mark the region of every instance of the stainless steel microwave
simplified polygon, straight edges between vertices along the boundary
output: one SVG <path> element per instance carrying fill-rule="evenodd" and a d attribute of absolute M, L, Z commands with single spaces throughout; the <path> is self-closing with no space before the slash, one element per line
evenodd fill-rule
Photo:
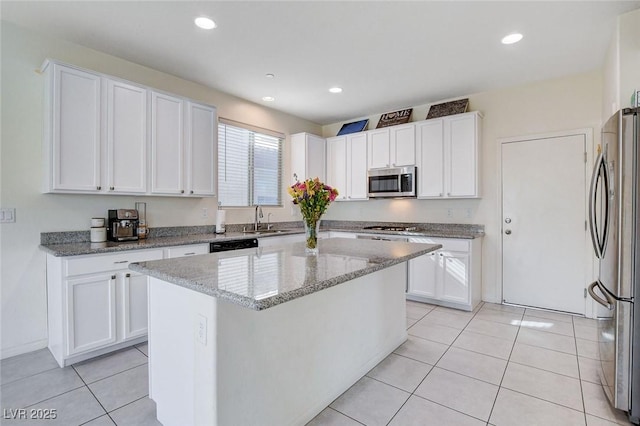
<path fill-rule="evenodd" d="M 416 174 L 417 170 L 415 166 L 400 167 L 376 169 L 370 169 L 368 172 L 368 196 L 371 198 L 381 198 L 416 197 Z"/>

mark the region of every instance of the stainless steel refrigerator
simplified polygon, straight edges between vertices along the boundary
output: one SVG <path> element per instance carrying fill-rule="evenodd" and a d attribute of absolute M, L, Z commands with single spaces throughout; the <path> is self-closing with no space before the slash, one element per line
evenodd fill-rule
<path fill-rule="evenodd" d="M 600 363 L 600 379 L 607 396 L 614 407 L 628 412 L 631 421 L 638 425 L 640 416 L 640 250 L 638 214 L 640 210 L 640 108 L 622 109 L 603 125 L 601 147 L 592 176 L 589 212 L 591 235 L 595 252 L 599 262 L 599 279 L 588 287 L 591 297 L 606 308 L 598 323 Z"/>

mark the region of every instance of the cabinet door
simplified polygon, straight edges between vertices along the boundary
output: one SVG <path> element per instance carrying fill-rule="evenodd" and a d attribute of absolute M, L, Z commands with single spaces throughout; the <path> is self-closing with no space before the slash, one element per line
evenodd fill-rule
<path fill-rule="evenodd" d="M 301 242 L 305 242 L 305 234 L 304 233 L 300 234 L 281 236 L 272 236 L 258 239 L 259 243 L 259 247 L 267 247 L 280 245 Z"/>
<path fill-rule="evenodd" d="M 184 194 L 183 171 L 183 100 L 156 92 L 152 92 L 151 99 L 151 142 L 152 158 L 151 163 L 152 173 L 151 192 L 155 194 Z"/>
<path fill-rule="evenodd" d="M 338 190 L 339 194 L 337 201 L 343 201 L 347 199 L 348 192 L 347 183 L 347 153 L 346 136 L 341 136 L 339 137 L 329 138 L 327 141 L 327 183 Z"/>
<path fill-rule="evenodd" d="M 101 79 L 98 75 L 54 64 L 53 72 L 52 127 L 51 132 L 52 141 L 51 190 L 94 192 L 101 191 Z"/>
<path fill-rule="evenodd" d="M 327 152 L 326 151 L 326 140 L 316 135 L 305 133 L 291 135 L 291 151 L 292 183 L 295 183 L 294 174 L 301 181 L 305 179 L 318 177 L 321 181 L 325 181 L 327 176 L 326 163 Z"/>
<path fill-rule="evenodd" d="M 215 196 L 215 184 L 217 157 L 217 128 L 216 109 L 212 107 L 193 103 L 187 103 L 188 116 L 186 154 L 189 195 L 204 196 Z"/>
<path fill-rule="evenodd" d="M 445 140 L 447 141 L 448 149 L 446 162 L 449 170 L 447 179 L 449 183 L 447 191 L 447 196 L 454 197 L 474 197 L 478 196 L 477 182 L 477 168 L 478 164 L 477 153 L 477 129 L 476 124 L 477 118 L 475 114 L 463 115 L 464 116 L 445 119 L 446 126 L 445 133 Z"/>
<path fill-rule="evenodd" d="M 416 165 L 415 141 L 416 139 L 415 132 L 416 132 L 414 124 L 408 124 L 406 125 L 402 125 L 390 127 L 390 158 L 392 166 L 399 166 Z"/>
<path fill-rule="evenodd" d="M 147 89 L 133 85 L 111 80 L 106 80 L 107 90 L 107 182 L 108 188 L 103 188 L 111 192 L 142 193 L 147 192 Z"/>
<path fill-rule="evenodd" d="M 364 200 L 368 199 L 367 165 L 367 133 L 359 133 L 347 136 L 347 179 L 348 193 L 347 198 L 350 200 Z"/>
<path fill-rule="evenodd" d="M 391 163 L 390 158 L 390 132 L 388 127 L 383 129 L 373 130 L 368 132 L 367 150 L 368 158 L 368 169 L 389 167 Z"/>
<path fill-rule="evenodd" d="M 470 299 L 469 278 L 468 274 L 469 268 L 469 254 L 465 253 L 445 251 L 441 253 L 442 259 L 443 276 L 442 293 L 440 298 L 447 301 L 466 304 L 470 304 Z"/>
<path fill-rule="evenodd" d="M 437 251 L 420 256 L 409 261 L 409 279 L 407 293 L 424 297 L 437 298 L 438 289 L 441 285 L 441 269 L 439 265 L 440 257 Z"/>
<path fill-rule="evenodd" d="M 111 274 L 103 274 L 75 279 L 66 280 L 66 295 L 68 319 L 67 324 L 67 334 L 68 338 L 67 355 L 78 353 L 110 345 L 116 342 L 116 303 L 115 290 L 116 276 Z"/>
<path fill-rule="evenodd" d="M 417 138 L 416 150 L 417 154 L 417 179 L 418 183 L 417 188 L 419 198 L 440 198 L 444 196 L 444 128 L 442 119 L 436 119 L 434 120 L 428 120 L 417 124 L 416 128 Z"/>
<path fill-rule="evenodd" d="M 122 332 L 122 340 L 126 340 L 146 335 L 148 326 L 147 307 L 147 276 L 137 273 L 132 272 L 128 273 L 120 273 L 120 289 L 122 309 L 122 318 L 121 322 Z"/>

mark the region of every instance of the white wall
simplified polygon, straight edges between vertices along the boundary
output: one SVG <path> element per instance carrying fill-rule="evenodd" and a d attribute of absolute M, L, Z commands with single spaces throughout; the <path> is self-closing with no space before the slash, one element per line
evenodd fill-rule
<path fill-rule="evenodd" d="M 624 14 L 619 17 L 619 57 L 620 65 L 619 69 L 620 75 L 620 108 L 626 108 L 630 106 L 630 99 L 634 90 L 640 90 L 640 9 Z"/>
<path fill-rule="evenodd" d="M 327 219 L 357 220 L 372 219 L 405 221 L 484 224 L 486 235 L 483 240 L 482 274 L 483 278 L 483 300 L 497 302 L 501 301 L 501 289 L 498 285 L 497 250 L 500 242 L 499 187 L 497 176 L 499 145 L 497 141 L 501 138 L 583 128 L 594 128 L 595 144 L 599 142 L 599 130 L 601 122 L 602 74 L 600 70 L 589 73 L 522 86 L 470 95 L 469 111 L 482 111 L 484 115 L 481 150 L 482 200 L 377 200 L 358 202 L 334 203 L 327 212 Z M 426 117 L 430 105 L 413 106 L 413 121 L 419 121 Z M 337 123 L 323 127 L 324 137 L 334 136 L 343 123 Z M 380 116 L 370 116 L 371 128 L 375 128 Z M 447 217 L 448 208 L 453 210 L 453 217 Z M 544 173 L 544 165 L 540 165 L 541 173 Z"/>
<path fill-rule="evenodd" d="M 39 34 L 2 22 L 1 31 L 1 53 L 2 67 L 1 84 L 2 120 L 1 141 L 0 204 L 3 208 L 12 207 L 17 209 L 17 223 L 0 225 L 1 358 L 46 346 L 47 332 L 46 311 L 45 255 L 38 248 L 41 232 L 89 229 L 89 218 L 96 216 L 105 216 L 109 208 L 133 207 L 136 200 L 147 202 L 150 227 L 215 224 L 216 198 L 191 199 L 94 195 L 54 195 L 41 193 L 42 172 L 41 155 L 43 116 L 43 77 L 36 72 L 46 57 L 56 59 L 215 105 L 222 117 L 289 134 L 305 131 L 320 134 L 321 128 L 313 123 L 251 103 L 218 91 L 99 52 Z M 253 209 L 233 209 L 227 216 L 229 223 L 253 222 Z M 292 220 L 289 208 L 264 209 L 274 213 L 273 221 Z M 290 176 L 288 139 L 285 150 L 285 176 Z M 201 218 L 201 210 L 206 206 L 210 213 L 208 218 Z"/>

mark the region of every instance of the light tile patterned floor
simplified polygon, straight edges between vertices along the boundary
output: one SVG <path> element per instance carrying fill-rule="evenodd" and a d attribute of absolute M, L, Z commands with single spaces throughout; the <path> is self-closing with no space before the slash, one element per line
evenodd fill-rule
<path fill-rule="evenodd" d="M 407 301 L 407 323 L 410 339 L 361 379 L 310 422 L 308 426 L 331 425 L 454 426 L 475 425 L 576 425 L 589 426 L 629 424 L 623 413 L 611 409 L 598 382 L 595 321 L 542 311 L 490 304 L 484 304 L 471 313 Z M 9 409 L 24 408 L 57 409 L 58 419 L 34 421 L 0 419 L 3 425 L 137 425 L 160 425 L 155 418 L 155 405 L 148 397 L 147 346 L 140 345 L 60 370 L 47 349 L 7 359 L 0 362 L 1 406 L 5 418 Z"/>

